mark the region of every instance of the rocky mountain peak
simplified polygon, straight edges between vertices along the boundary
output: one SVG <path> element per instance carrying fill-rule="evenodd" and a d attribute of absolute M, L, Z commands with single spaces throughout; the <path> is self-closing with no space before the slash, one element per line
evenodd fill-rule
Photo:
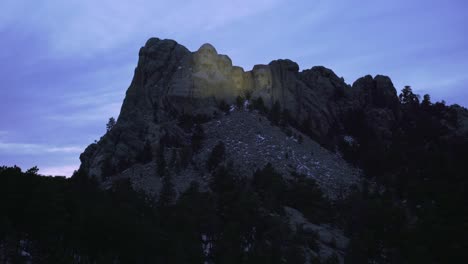
<path fill-rule="evenodd" d="M 287 59 L 275 60 L 267 64 L 255 65 L 252 70 L 246 71 L 241 67 L 233 66 L 230 57 L 218 53 L 211 44 L 204 44 L 194 53 L 175 41 L 150 38 L 140 50 L 138 64 L 121 109 L 116 125 L 95 144 L 91 144 L 81 156 L 81 170 L 103 182 L 123 177 L 132 178 L 138 177 L 153 178 L 161 155 L 160 149 L 162 145 L 171 150 L 175 160 L 179 160 L 184 155 L 188 155 L 191 162 L 186 171 L 178 173 L 194 181 L 194 174 L 204 175 L 203 157 L 199 153 L 208 153 L 217 141 L 228 141 L 235 137 L 225 138 L 226 134 L 217 129 L 230 129 L 218 122 L 228 122 L 233 130 L 243 127 L 239 132 L 254 137 L 264 137 L 266 130 L 272 130 L 275 124 L 264 123 L 255 127 L 256 132 L 247 133 L 253 126 L 244 126 L 252 117 L 244 107 L 234 107 L 237 97 L 244 101 L 248 95 L 251 104 L 257 102 L 260 97 L 266 110 L 275 108 L 277 115 L 286 116 L 294 126 L 270 135 L 272 144 L 277 145 L 286 137 L 292 137 L 284 131 L 293 131 L 296 136 L 311 138 L 320 144 L 333 149 L 332 143 L 347 133 L 346 121 L 350 115 L 360 111 L 365 113 L 364 118 L 369 129 L 380 135 L 388 136 L 389 130 L 398 113 L 396 91 L 390 79 L 384 76 L 366 76 L 356 81 L 351 88 L 331 70 L 320 65 L 300 72 L 297 63 Z M 284 160 L 284 153 L 275 148 L 270 157 L 257 161 L 259 166 L 267 162 L 275 163 L 278 170 L 287 172 L 289 167 L 313 166 L 298 160 L 293 162 Z M 200 150 L 187 154 L 185 149 L 193 142 L 197 129 L 208 131 L 213 135 Z M 222 102 L 238 112 L 233 120 L 223 119 L 224 111 L 218 107 Z M 239 155 L 263 150 L 252 149 L 253 145 L 241 153 L 229 151 L 230 159 L 234 162 L 245 159 Z M 188 126 L 184 123 L 188 116 L 198 124 L 198 128 Z M 348 171 L 344 164 L 339 171 Z M 299 148 L 290 150 L 295 153 L 300 153 Z M 304 153 L 303 157 L 310 159 L 309 154 Z M 146 158 L 141 158 L 146 150 Z M 327 183 L 322 186 L 333 186 Z M 168 155 L 163 149 L 163 155 Z"/>
<path fill-rule="evenodd" d="M 397 112 L 399 102 L 396 90 L 391 80 L 388 76 L 378 75 L 374 78 L 369 75 L 357 79 L 354 83 L 352 87 L 361 98 L 363 104 L 369 104 L 369 105 L 381 108 L 389 108 Z"/>

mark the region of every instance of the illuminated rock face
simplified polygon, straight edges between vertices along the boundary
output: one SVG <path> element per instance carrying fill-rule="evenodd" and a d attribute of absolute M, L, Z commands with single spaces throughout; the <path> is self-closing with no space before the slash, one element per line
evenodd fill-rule
<path fill-rule="evenodd" d="M 198 98 L 214 97 L 221 98 L 231 98 L 235 97 L 234 88 L 234 84 L 231 80 L 232 64 L 231 60 L 226 55 L 219 55 L 214 47 L 209 44 L 203 44 L 198 51 L 193 53 L 193 85 L 194 83 L 193 92 L 193 97 Z"/>
<path fill-rule="evenodd" d="M 238 96 L 244 96 L 247 91 L 253 92 L 260 96 L 267 96 L 271 94 L 272 84 L 272 79 L 271 72 L 268 65 L 256 65 L 252 71 L 245 72 L 243 68 L 238 66 L 233 66 L 231 60 L 228 56 L 218 54 L 215 48 L 210 44 L 203 44 L 198 51 L 193 53 L 193 96 L 196 98 L 206 98 L 213 97 L 217 99 L 232 102 Z"/>
<path fill-rule="evenodd" d="M 273 82 L 272 74 L 269 65 L 255 65 L 252 71 L 252 72 L 254 87 L 252 91 L 253 93 L 253 97 L 261 97 L 265 100 L 266 100 L 267 105 L 270 100 L 272 92 Z"/>
<path fill-rule="evenodd" d="M 270 69 L 268 65 L 255 65 L 253 71 L 254 81 L 255 85 L 255 89 L 267 90 L 265 91 L 270 92 L 271 92 L 272 84 L 272 77 Z"/>

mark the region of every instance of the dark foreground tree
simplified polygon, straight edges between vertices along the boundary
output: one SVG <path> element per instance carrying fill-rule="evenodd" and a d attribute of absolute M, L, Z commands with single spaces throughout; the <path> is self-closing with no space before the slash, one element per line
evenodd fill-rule
<path fill-rule="evenodd" d="M 207 161 L 207 167 L 209 171 L 211 171 L 217 167 L 225 158 L 225 152 L 226 152 L 224 143 L 221 141 L 219 141 L 215 146 L 212 151 Z"/>
<path fill-rule="evenodd" d="M 106 125 L 106 129 L 108 133 L 115 125 L 116 123 L 116 120 L 112 117 L 111 117 Z"/>

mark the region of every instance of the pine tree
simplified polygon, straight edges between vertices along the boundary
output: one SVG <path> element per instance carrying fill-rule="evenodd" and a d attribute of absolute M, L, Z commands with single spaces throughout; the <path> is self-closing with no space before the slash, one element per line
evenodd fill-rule
<path fill-rule="evenodd" d="M 230 106 L 223 100 L 221 100 L 219 104 L 219 109 L 227 114 L 229 114 Z"/>
<path fill-rule="evenodd" d="M 108 133 L 115 125 L 116 123 L 116 120 L 112 117 L 111 117 L 106 125 L 106 129 Z"/>
<path fill-rule="evenodd" d="M 115 168 L 112 163 L 110 157 L 107 157 L 102 164 L 101 170 L 102 174 L 102 177 L 105 179 L 111 176 L 116 172 Z"/>
<path fill-rule="evenodd" d="M 414 106 L 418 106 L 419 104 L 419 96 L 413 93 L 412 88 L 409 86 L 405 86 L 402 90 L 401 95 L 400 93 L 399 97 L 401 104 L 405 105 Z"/>
<path fill-rule="evenodd" d="M 164 208 L 162 207 L 167 207 L 173 204 L 175 200 L 176 196 L 176 194 L 173 183 L 172 182 L 172 178 L 170 174 L 169 174 L 162 178 L 162 185 L 159 198 L 158 201 L 158 206 Z"/>
<path fill-rule="evenodd" d="M 200 150 L 202 146 L 202 142 L 205 136 L 205 133 L 203 128 L 200 124 L 196 124 L 192 135 L 192 148 L 193 152 L 197 152 Z"/>
<path fill-rule="evenodd" d="M 177 152 L 175 148 L 172 149 L 171 157 L 170 159 L 169 166 L 174 168 L 174 166 L 175 168 L 178 160 L 178 156 Z"/>
<path fill-rule="evenodd" d="M 432 105 L 430 96 L 429 94 L 425 94 L 423 97 L 423 101 L 421 102 L 421 106 L 423 109 L 427 109 L 428 108 Z"/>
<path fill-rule="evenodd" d="M 276 101 L 273 105 L 269 116 L 271 121 L 273 125 L 279 125 L 281 118 L 281 106 L 279 102 L 280 101 Z"/>
<path fill-rule="evenodd" d="M 39 170 L 40 169 L 36 166 L 35 166 L 31 168 L 26 171 L 25 174 L 37 175 Z"/>
<path fill-rule="evenodd" d="M 157 153 L 157 174 L 161 177 L 163 177 L 165 175 L 166 171 L 166 162 L 164 152 L 165 148 L 164 144 L 160 144 Z"/>
<path fill-rule="evenodd" d="M 258 110 L 260 113 L 265 114 L 269 111 L 268 110 L 264 103 L 263 98 L 261 97 L 259 97 L 254 100 L 253 101 L 252 105 L 253 109 Z"/>
<path fill-rule="evenodd" d="M 152 150 L 151 145 L 149 141 L 146 141 L 142 151 L 138 157 L 137 160 L 145 164 L 151 161 L 153 157 L 152 156 Z"/>
<path fill-rule="evenodd" d="M 260 196 L 264 206 L 269 209 L 275 210 L 279 208 L 282 199 L 284 195 L 286 186 L 282 176 L 274 169 L 271 163 L 268 163 L 263 169 L 257 170 L 254 174 L 252 183 L 255 189 Z"/>
<path fill-rule="evenodd" d="M 218 143 L 213 149 L 207 162 L 207 166 L 208 170 L 212 171 L 214 169 L 225 159 L 225 146 L 223 142 L 221 141 L 218 142 Z"/>
<path fill-rule="evenodd" d="M 237 96 L 236 99 L 236 105 L 238 109 L 242 109 L 244 104 L 244 100 L 245 101 L 243 97 L 239 96 Z"/>

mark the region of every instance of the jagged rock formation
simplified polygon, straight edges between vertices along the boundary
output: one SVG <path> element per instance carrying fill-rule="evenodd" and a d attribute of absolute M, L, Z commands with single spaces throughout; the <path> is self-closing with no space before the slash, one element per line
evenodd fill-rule
<path fill-rule="evenodd" d="M 154 151 L 163 136 L 169 136 L 183 145 L 190 144 L 190 134 L 177 125 L 177 118 L 184 114 L 212 116 L 220 112 L 217 106 L 221 100 L 232 104 L 236 97 L 250 93 L 253 99 L 261 97 L 267 107 L 271 107 L 275 102 L 279 102 L 283 110 L 287 110 L 296 123 L 306 127 L 316 141 L 323 144 L 329 142 L 346 133 L 346 119 L 357 112 L 363 113 L 369 131 L 380 137 L 391 137 L 390 127 L 394 119 L 398 116 L 399 106 L 396 91 L 390 79 L 384 76 L 366 76 L 356 81 L 351 87 L 329 69 L 319 66 L 300 72 L 297 64 L 289 60 L 277 60 L 265 65 L 257 65 L 250 71 L 244 71 L 241 67 L 233 66 L 228 56 L 217 54 L 215 48 L 209 44 L 204 44 L 197 52 L 191 52 L 173 40 L 161 40 L 153 37 L 140 49 L 138 65 L 132 82 L 127 92 L 117 123 L 114 128 L 101 138 L 97 144 L 91 144 L 80 157 L 82 162 L 81 170 L 102 181 L 108 176 L 128 174 L 128 169 L 138 167 L 137 159 L 147 142 Z M 149 174 L 142 171 L 143 176 Z"/>

